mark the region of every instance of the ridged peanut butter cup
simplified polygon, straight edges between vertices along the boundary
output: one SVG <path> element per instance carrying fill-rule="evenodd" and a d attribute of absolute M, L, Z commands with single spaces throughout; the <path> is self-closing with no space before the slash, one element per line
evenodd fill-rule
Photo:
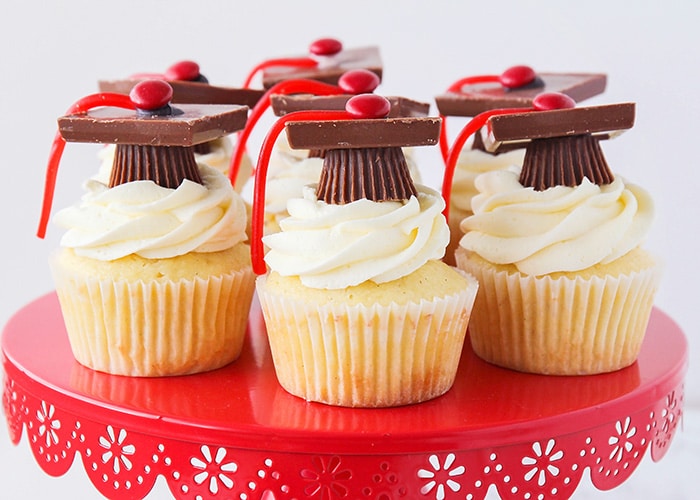
<path fill-rule="evenodd" d="M 398 147 L 379 148 L 331 149 L 326 152 L 320 179 L 316 193 L 318 199 L 330 204 L 345 204 L 365 198 L 374 201 L 403 201 L 417 195 L 402 149 Z"/>

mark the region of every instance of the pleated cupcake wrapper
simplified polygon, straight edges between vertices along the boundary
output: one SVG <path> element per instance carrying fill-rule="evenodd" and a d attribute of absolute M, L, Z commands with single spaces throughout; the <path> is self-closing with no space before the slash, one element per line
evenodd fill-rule
<path fill-rule="evenodd" d="M 510 369 L 543 374 L 576 375 L 603 373 L 623 368 L 633 363 L 639 354 L 660 279 L 660 271 L 658 266 L 617 276 L 582 278 L 557 278 L 528 276 L 499 271 L 468 259 L 463 251 L 457 251 L 457 266 L 476 276 L 480 285 L 469 329 L 472 346 L 476 354 L 487 361 Z"/>
<path fill-rule="evenodd" d="M 130 282 L 125 280 L 81 279 L 53 265 L 54 278 L 72 351 L 78 361 L 89 368 L 113 374 L 135 376 L 164 376 L 190 374 L 219 368 L 237 359 L 241 350 L 254 288 L 254 274 L 250 268 L 220 276 L 168 282 Z"/>
<path fill-rule="evenodd" d="M 476 281 L 462 292 L 446 298 L 403 305 L 314 305 L 267 290 L 265 277 L 258 277 L 257 289 L 267 328 L 275 369 L 279 382 L 288 392 L 307 400 L 342 406 L 363 407 L 380 407 L 404 405 L 432 399 L 448 391 L 453 384 L 477 287 Z"/>

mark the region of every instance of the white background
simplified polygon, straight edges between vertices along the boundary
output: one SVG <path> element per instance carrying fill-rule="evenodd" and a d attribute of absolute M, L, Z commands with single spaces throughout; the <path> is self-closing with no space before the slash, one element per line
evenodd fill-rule
<path fill-rule="evenodd" d="M 386 74 L 379 92 L 429 101 L 459 77 L 500 72 L 513 64 L 527 64 L 540 71 L 602 71 L 609 75 L 607 92 L 590 103 L 633 101 L 637 103 L 636 128 L 603 145 L 612 170 L 649 189 L 657 204 L 657 220 L 646 246 L 666 260 L 665 279 L 655 302 L 681 325 L 690 342 L 690 368 L 687 379 L 685 428 L 678 433 L 667 456 L 657 464 L 647 455 L 636 474 L 620 488 L 603 494 L 593 489 L 585 476 L 575 498 L 697 498 L 700 481 L 700 389 L 698 383 L 700 352 L 696 346 L 700 328 L 698 207 L 700 166 L 698 159 L 700 101 L 699 97 L 700 4 L 691 0 L 667 2 L 592 0 L 586 2 L 420 1 L 385 2 L 357 0 L 353 2 L 291 1 L 138 1 L 104 2 L 65 0 L 56 3 L 21 2 L 5 5 L 0 20 L 0 139 L 2 146 L 0 197 L 2 220 L 0 324 L 4 324 L 18 308 L 53 288 L 46 262 L 48 252 L 58 244 L 59 231 L 51 225 L 45 241 L 34 237 L 40 208 L 45 165 L 58 118 L 78 98 L 96 91 L 97 78 L 116 78 L 140 71 L 162 71 L 176 60 L 195 59 L 213 84 L 239 86 L 250 67 L 266 57 L 303 54 L 311 41 L 324 35 L 339 38 L 347 46 L 380 45 Z M 78 463 L 63 478 L 49 478 L 34 464 L 25 435 L 17 448 L 10 444 L 4 424 L 0 424 L 0 498 L 99 498 Z M 96 146 L 68 144 L 59 175 L 54 207 L 63 207 L 79 199 L 81 181 L 97 168 Z M 436 149 L 421 160 L 425 177 L 436 185 L 442 167 Z M 168 498 L 167 490 L 160 479 L 150 498 Z"/>

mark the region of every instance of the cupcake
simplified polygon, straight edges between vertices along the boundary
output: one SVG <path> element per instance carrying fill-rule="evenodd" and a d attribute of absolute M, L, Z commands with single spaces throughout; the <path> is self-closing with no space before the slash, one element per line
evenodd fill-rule
<path fill-rule="evenodd" d="M 442 211 L 445 204 L 437 191 L 413 183 L 407 167 L 402 147 L 436 144 L 440 123 L 438 118 L 386 118 L 391 106 L 385 98 L 372 94 L 353 96 L 347 103 L 347 111 L 302 111 L 288 114 L 276 122 L 265 140 L 258 165 L 251 245 L 254 268 L 259 275 L 256 283 L 277 376 L 282 387 L 295 396 L 332 405 L 356 407 L 389 407 L 422 402 L 443 395 L 453 384 L 478 283 L 472 277 L 441 262 L 449 235 Z M 323 170 L 317 185 L 304 187 L 303 196 L 288 201 L 289 217 L 280 222 L 281 231 L 264 237 L 264 244 L 270 249 L 263 259 L 262 230 L 266 170 L 272 145 L 285 125 L 291 148 L 325 150 Z"/>
<path fill-rule="evenodd" d="M 660 276 L 658 260 L 641 247 L 653 219 L 653 202 L 644 190 L 612 173 L 602 152 L 599 142 L 633 126 L 635 106 L 631 103 L 576 108 L 573 99 L 556 93 L 537 96 L 532 109 L 517 113 L 478 115 L 465 130 L 477 130 L 485 123 L 493 143 L 524 143 L 526 152 L 521 171 L 503 170 L 483 173 L 475 180 L 479 193 L 472 201 L 474 213 L 460 224 L 464 235 L 455 254 L 458 267 L 474 275 L 481 284 L 470 326 L 470 338 L 475 353 L 486 361 L 519 371 L 558 375 L 584 375 L 615 371 L 635 362 L 642 344 Z M 453 168 L 456 152 L 451 150 L 448 168 Z"/>
<path fill-rule="evenodd" d="M 284 135 L 280 135 L 276 141 L 272 150 L 266 178 L 265 209 L 265 220 L 264 233 L 268 234 L 279 231 L 279 221 L 289 216 L 286 207 L 288 199 L 299 197 L 305 185 L 317 182 L 322 170 L 324 150 L 291 149 Z M 373 91 L 379 81 L 375 74 L 365 70 L 354 70 L 346 73 L 339 81 L 343 94 L 317 96 L 309 94 L 270 94 L 270 105 L 275 115 L 279 117 L 291 112 L 309 110 L 343 110 L 348 99 L 357 93 L 364 93 Z M 428 116 L 430 104 L 396 96 L 387 97 L 391 105 L 389 117 L 411 117 Z M 420 183 L 420 172 L 411 149 L 404 147 L 404 154 L 409 171 L 414 182 Z M 251 177 L 244 187 L 241 195 L 252 208 L 255 177 Z M 370 84 L 356 85 L 352 80 L 358 78 L 365 79 L 374 78 Z"/>
<path fill-rule="evenodd" d="M 57 212 L 54 221 L 67 230 L 57 251 L 51 256 L 51 267 L 74 358 L 87 367 L 112 374 L 135 376 L 162 376 L 190 374 L 214 369 L 234 361 L 240 354 L 255 284 L 245 235 L 246 215 L 243 200 L 234 192 L 226 176 L 212 168 L 195 162 L 194 145 L 241 129 L 247 119 L 247 106 L 168 104 L 173 91 L 166 82 L 155 80 L 138 83 L 129 96 L 102 93 L 79 101 L 59 122 L 59 131 L 49 163 L 39 236 L 43 236 L 50 211 L 55 177 L 65 141 L 92 142 L 116 141 L 116 153 L 109 185 L 89 179 L 81 203 Z"/>
<path fill-rule="evenodd" d="M 138 73 L 124 79 L 102 80 L 98 81 L 99 91 L 104 92 L 114 92 L 128 95 L 133 87 L 138 83 L 148 79 L 165 79 L 173 89 L 172 102 L 176 104 L 213 104 L 254 106 L 265 91 L 258 89 L 227 87 L 214 85 L 201 73 L 199 65 L 195 61 L 183 60 L 172 65 L 163 73 Z M 196 161 L 214 168 L 227 175 L 230 167 L 233 143 L 228 135 L 213 140 L 195 144 L 194 149 Z M 100 152 L 101 167 L 95 178 L 103 182 L 108 182 L 114 156 L 115 145 L 109 143 Z M 238 175 L 234 182 L 234 188 L 238 193 L 252 173 L 252 162 L 247 154 L 242 156 Z"/>
<path fill-rule="evenodd" d="M 473 117 L 484 111 L 503 108 L 531 108 L 532 99 L 541 92 L 559 92 L 568 95 L 578 102 L 604 92 L 607 77 L 603 74 L 587 73 L 537 73 L 529 66 L 513 66 L 500 75 L 484 75 L 462 78 L 453 83 L 444 94 L 436 96 L 435 100 L 443 122 L 440 139 L 442 156 L 446 161 L 449 144 L 445 122 L 448 116 L 461 117 Z M 510 147 L 503 145 L 496 151 L 486 151 L 480 131 L 474 134 L 470 146 L 461 151 L 452 178 L 449 217 L 451 239 L 446 251 L 445 261 L 454 266 L 454 254 L 462 234 L 459 225 L 464 218 L 472 214 L 471 201 L 476 192 L 474 181 L 477 176 L 488 171 L 521 167 L 525 152 L 523 148 L 517 145 Z"/>

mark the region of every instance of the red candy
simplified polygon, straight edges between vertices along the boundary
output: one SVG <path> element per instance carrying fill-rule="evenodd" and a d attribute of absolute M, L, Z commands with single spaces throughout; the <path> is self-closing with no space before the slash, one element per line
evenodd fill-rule
<path fill-rule="evenodd" d="M 338 86 L 345 92 L 349 94 L 355 94 L 372 93 L 380 83 L 380 79 L 376 73 L 365 69 L 349 70 L 341 76 L 338 81 Z"/>
<path fill-rule="evenodd" d="M 137 108 L 143 110 L 155 110 L 168 105 L 173 95 L 173 90 L 169 83 L 162 80 L 147 80 L 138 83 L 133 87 L 129 95 L 130 99 Z"/>
<path fill-rule="evenodd" d="M 338 53 L 342 50 L 342 43 L 338 40 L 331 38 L 325 38 L 314 41 L 309 47 L 309 53 L 319 56 L 329 56 L 334 55 Z"/>
<path fill-rule="evenodd" d="M 355 118 L 363 119 L 382 118 L 387 116 L 391 109 L 391 104 L 385 97 L 374 94 L 363 94 L 354 96 L 347 101 L 346 106 L 346 111 Z"/>
<path fill-rule="evenodd" d="M 536 77 L 536 73 L 531 67 L 523 65 L 510 67 L 499 76 L 499 81 L 504 87 L 511 88 L 516 88 L 524 86 L 534 81 Z"/>
<path fill-rule="evenodd" d="M 574 108 L 576 106 L 576 102 L 572 98 L 565 94 L 556 92 L 547 92 L 537 95 L 532 102 L 533 108 L 538 111 L 543 111 Z"/>
<path fill-rule="evenodd" d="M 171 66 L 165 71 L 164 76 L 166 80 L 175 81 L 196 81 L 200 74 L 200 66 L 194 61 L 185 60 L 176 63 Z"/>

